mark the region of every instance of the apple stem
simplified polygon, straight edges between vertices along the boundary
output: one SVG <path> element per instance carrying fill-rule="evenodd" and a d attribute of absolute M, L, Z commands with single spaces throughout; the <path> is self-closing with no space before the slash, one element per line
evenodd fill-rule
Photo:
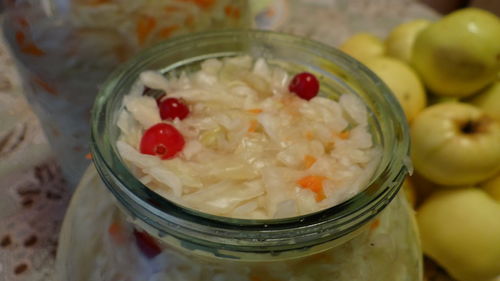
<path fill-rule="evenodd" d="M 461 126 L 461 131 L 465 134 L 473 134 L 476 130 L 476 125 L 472 120 L 468 120 L 466 123 Z"/>
<path fill-rule="evenodd" d="M 468 120 L 464 123 L 462 125 L 460 128 L 461 132 L 468 135 L 472 135 L 478 133 L 483 133 L 488 131 L 489 126 L 492 121 L 492 119 L 488 116 L 484 115 L 479 118 L 480 119 L 474 120 Z"/>

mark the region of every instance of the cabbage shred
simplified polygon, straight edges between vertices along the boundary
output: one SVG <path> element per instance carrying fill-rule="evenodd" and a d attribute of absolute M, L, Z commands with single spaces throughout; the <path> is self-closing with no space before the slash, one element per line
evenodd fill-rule
<path fill-rule="evenodd" d="M 203 62 L 199 71 L 191 73 L 172 74 L 166 77 L 154 71 L 145 71 L 124 100 L 117 124 L 121 130 L 121 135 L 117 143 L 118 150 L 134 174 L 149 188 L 175 203 L 215 215 L 240 218 L 256 219 L 290 217 L 318 211 L 344 201 L 361 191 L 371 177 L 378 162 L 380 151 L 373 143 L 367 120 L 367 111 L 362 101 L 354 94 L 341 94 L 338 101 L 319 96 L 307 101 L 288 91 L 289 75 L 284 69 L 268 64 L 264 59 L 243 56 L 220 59 L 210 59 Z M 186 144 L 182 152 L 172 159 L 162 160 L 155 156 L 141 154 L 138 149 L 142 134 L 150 126 L 164 121 L 176 127 L 185 138 Z M 190 107 L 190 115 L 184 120 L 162 121 L 154 98 L 143 94 L 144 87 L 162 90 L 170 97 L 181 99 Z"/>

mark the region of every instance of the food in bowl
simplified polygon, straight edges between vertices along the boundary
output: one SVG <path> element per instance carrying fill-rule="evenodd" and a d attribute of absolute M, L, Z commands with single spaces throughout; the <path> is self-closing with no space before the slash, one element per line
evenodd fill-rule
<path fill-rule="evenodd" d="M 266 219 L 292 217 L 312 213 L 338 204 L 354 196 L 367 186 L 379 161 L 381 149 L 374 144 L 368 122 L 369 114 L 361 99 L 352 93 L 339 93 L 337 99 L 322 95 L 320 78 L 307 72 L 292 75 L 279 66 L 271 64 L 263 58 L 238 56 L 219 59 L 209 59 L 202 62 L 198 71 L 162 74 L 156 71 L 144 71 L 129 93 L 124 97 L 123 106 L 117 121 L 121 134 L 116 144 L 119 153 L 134 175 L 149 188 L 169 200 L 185 207 L 218 216 L 252 219 Z"/>

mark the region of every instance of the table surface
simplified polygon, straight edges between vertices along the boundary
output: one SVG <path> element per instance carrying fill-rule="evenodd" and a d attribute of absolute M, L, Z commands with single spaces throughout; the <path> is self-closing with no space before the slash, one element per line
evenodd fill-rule
<path fill-rule="evenodd" d="M 71 194 L 70 190 L 63 178 L 38 121 L 23 96 L 19 78 L 15 70 L 14 63 L 0 33 L 0 281 L 43 281 L 53 280 L 54 260 L 56 253 L 58 234 Z M 370 32 L 383 38 L 391 28 L 407 20 L 418 18 L 436 19 L 438 16 L 434 12 L 413 0 L 274 0 L 272 6 L 276 10 L 272 13 L 262 14 L 258 18 L 259 26 L 304 36 L 337 46 L 352 34 L 362 31 Z M 450 280 L 431 263 L 427 263 L 429 281 L 441 281 Z"/>

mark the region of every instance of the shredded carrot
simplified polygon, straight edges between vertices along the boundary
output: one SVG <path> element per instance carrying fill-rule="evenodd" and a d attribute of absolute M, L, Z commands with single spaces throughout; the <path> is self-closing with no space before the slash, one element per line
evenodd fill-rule
<path fill-rule="evenodd" d="M 177 25 L 172 25 L 174 26 L 169 26 L 161 29 L 158 34 L 160 39 L 166 39 L 170 37 L 171 37 L 172 33 L 179 29 L 180 27 Z"/>
<path fill-rule="evenodd" d="M 248 133 L 254 132 L 256 131 L 258 127 L 258 123 L 257 120 L 253 119 L 250 121 L 250 125 L 247 131 L 250 132 Z"/>
<path fill-rule="evenodd" d="M 257 108 L 253 109 L 248 109 L 247 112 L 255 114 L 258 114 L 262 112 L 264 110 Z"/>
<path fill-rule="evenodd" d="M 370 230 L 374 230 L 379 227 L 380 223 L 380 219 L 376 218 L 370 225 Z"/>
<path fill-rule="evenodd" d="M 20 27 L 25 29 L 30 27 L 28 26 L 30 26 L 28 21 L 24 17 L 20 17 L 16 19 L 16 20 Z"/>
<path fill-rule="evenodd" d="M 41 56 L 45 55 L 45 51 L 44 51 L 37 46 L 33 43 L 29 43 L 24 46 L 21 47 L 21 52 L 32 55 L 37 56 Z"/>
<path fill-rule="evenodd" d="M 33 82 L 41 87 L 47 92 L 52 95 L 56 96 L 59 94 L 56 88 L 40 78 L 35 76 L 32 79 Z"/>
<path fill-rule="evenodd" d="M 314 135 L 313 132 L 309 131 L 308 130 L 305 134 L 305 136 L 308 140 L 312 140 L 314 139 Z"/>
<path fill-rule="evenodd" d="M 115 242 L 119 243 L 120 244 L 126 242 L 125 236 L 124 235 L 122 226 L 118 223 L 114 222 L 109 226 L 108 231 L 108 232 Z"/>
<path fill-rule="evenodd" d="M 147 38 L 151 33 L 156 26 L 157 22 L 155 18 L 148 16 L 144 15 L 139 18 L 139 19 L 136 26 L 136 34 L 139 44 L 142 45 L 145 43 Z"/>
<path fill-rule="evenodd" d="M 341 132 L 338 136 L 342 139 L 344 140 L 349 138 L 350 134 L 350 131 L 345 131 Z"/>
<path fill-rule="evenodd" d="M 305 155 L 304 159 L 304 163 L 307 169 L 311 167 L 317 160 L 314 156 L 310 155 Z"/>
<path fill-rule="evenodd" d="M 15 35 L 15 39 L 20 48 L 21 52 L 23 53 L 32 55 L 37 56 L 41 56 L 45 55 L 45 52 L 33 43 L 29 42 L 27 42 L 25 33 L 21 31 L 17 31 Z"/>
<path fill-rule="evenodd" d="M 309 175 L 311 176 L 306 176 L 298 180 L 297 183 L 303 188 L 309 189 L 314 192 L 316 193 L 316 201 L 321 201 L 326 198 L 323 188 L 323 181 L 327 178 L 323 176 Z"/>
<path fill-rule="evenodd" d="M 92 158 L 92 154 L 91 153 L 87 153 L 86 155 L 85 153 L 85 159 L 91 160 Z"/>
<path fill-rule="evenodd" d="M 20 31 L 17 31 L 15 34 L 15 39 L 17 44 L 21 46 L 25 45 L 26 43 L 26 38 L 24 32 Z"/>
<path fill-rule="evenodd" d="M 231 5 L 227 5 L 224 7 L 224 11 L 226 15 L 226 16 L 231 18 L 238 19 L 240 16 L 240 10 L 238 8 Z"/>

